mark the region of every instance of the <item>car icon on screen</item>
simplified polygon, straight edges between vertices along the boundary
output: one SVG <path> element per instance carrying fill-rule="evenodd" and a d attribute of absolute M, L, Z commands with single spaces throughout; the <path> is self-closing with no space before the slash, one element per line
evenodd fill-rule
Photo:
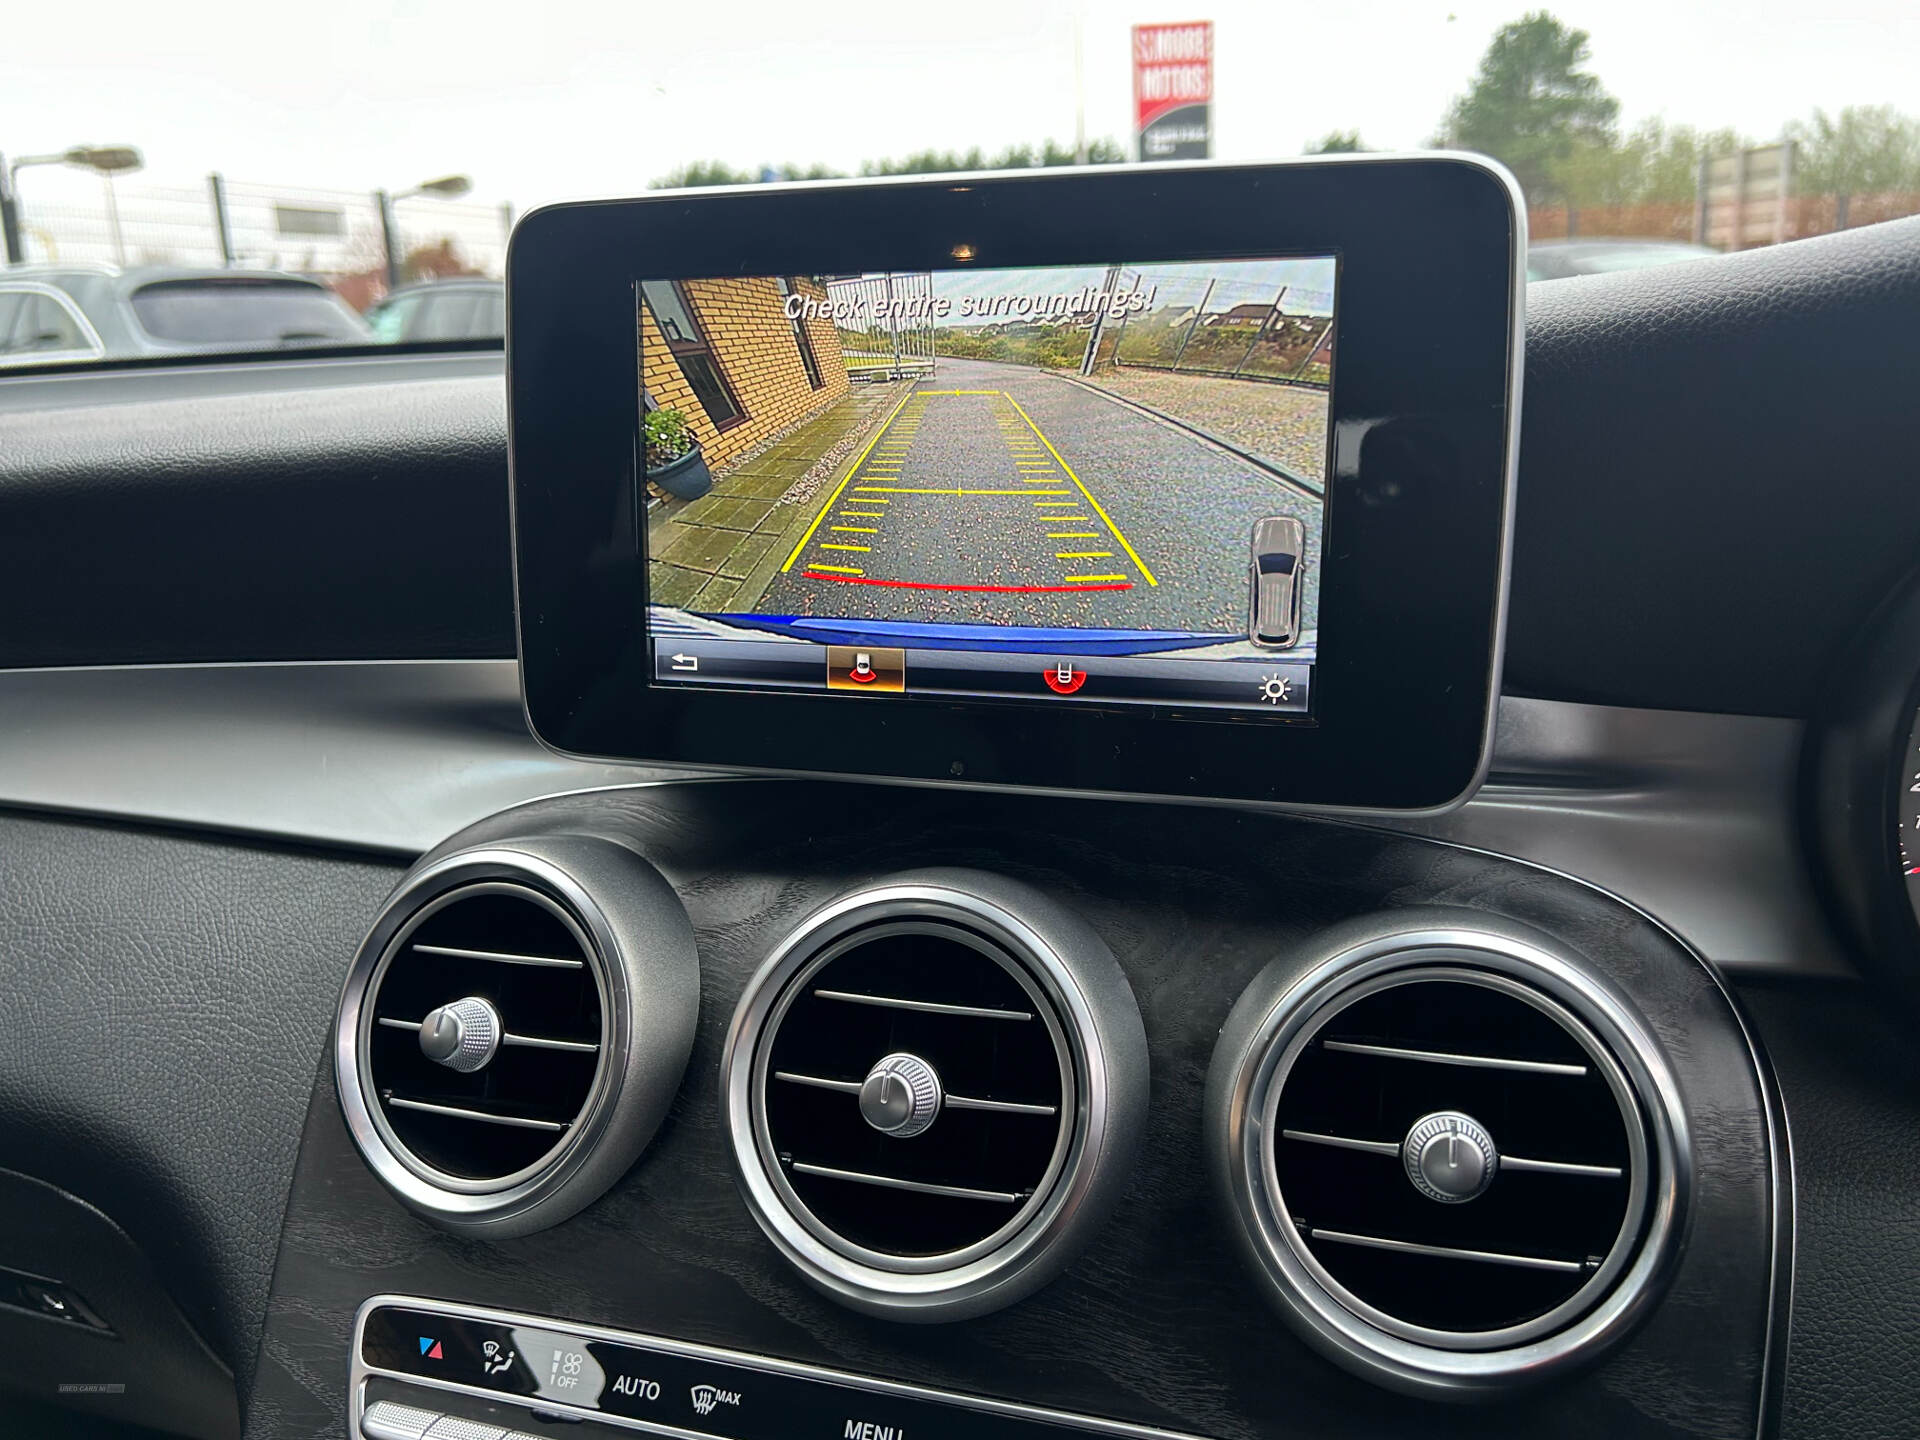
<path fill-rule="evenodd" d="M 1257 521 L 1253 528 L 1250 565 L 1249 639 L 1257 646 L 1274 649 L 1289 648 L 1298 641 L 1304 557 L 1304 526 L 1292 517 L 1268 517 Z"/>

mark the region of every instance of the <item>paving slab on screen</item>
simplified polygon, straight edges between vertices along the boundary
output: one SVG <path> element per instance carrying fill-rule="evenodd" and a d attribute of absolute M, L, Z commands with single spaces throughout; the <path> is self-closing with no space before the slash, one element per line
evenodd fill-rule
<path fill-rule="evenodd" d="M 1335 259 L 1292 259 L 642 282 L 639 323 L 648 438 L 650 631 L 656 683 L 1208 706 L 1306 714 L 1315 652 L 1334 335 Z"/>

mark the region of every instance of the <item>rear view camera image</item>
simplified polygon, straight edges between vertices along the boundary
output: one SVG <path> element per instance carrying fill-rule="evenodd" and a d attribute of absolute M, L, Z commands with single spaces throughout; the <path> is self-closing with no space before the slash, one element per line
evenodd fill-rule
<path fill-rule="evenodd" d="M 1185 263 L 651 281 L 639 285 L 650 621 L 655 682 L 906 697 L 929 695 L 1141 703 L 1307 714 L 1315 649 L 1335 325 L 1336 260 L 1313 257 Z"/>

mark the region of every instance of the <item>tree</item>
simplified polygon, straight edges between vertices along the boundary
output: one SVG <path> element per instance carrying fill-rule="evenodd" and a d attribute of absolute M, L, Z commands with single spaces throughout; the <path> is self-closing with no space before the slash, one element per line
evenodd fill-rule
<path fill-rule="evenodd" d="M 1030 145 L 1012 146 L 989 159 L 977 146 L 966 152 L 929 150 L 913 153 L 901 159 L 870 162 L 862 166 L 861 174 L 872 176 L 950 173 L 964 171 L 1028 168 L 1036 166 L 1069 166 L 1077 163 L 1073 147 L 1047 140 L 1038 152 Z M 1110 164 L 1123 162 L 1127 156 L 1118 142 L 1102 137 L 1089 143 L 1087 149 L 1087 164 Z"/>
<path fill-rule="evenodd" d="M 1359 130 L 1333 130 L 1306 148 L 1302 153 L 1311 154 L 1365 153 L 1369 148 L 1363 142 Z"/>
<path fill-rule="evenodd" d="M 1070 166 L 1078 163 L 1073 147 L 1050 139 L 1037 150 L 1031 145 L 1014 145 L 989 158 L 978 146 L 965 152 L 926 150 L 895 159 L 867 162 L 860 167 L 862 176 L 877 176 L 950 173 L 965 171 Z M 651 182 L 649 188 L 658 189 L 748 184 L 766 178 L 794 181 L 841 178 L 843 173 L 824 165 L 771 167 L 765 172 L 747 172 L 715 159 L 684 165 Z M 1127 152 L 1114 139 L 1102 137 L 1087 143 L 1087 165 L 1119 164 L 1127 161 Z"/>
<path fill-rule="evenodd" d="M 1566 157 L 1551 168 L 1556 193 L 1570 205 L 1583 206 L 1688 202 L 1695 196 L 1699 166 L 1703 159 L 1736 151 L 1749 143 L 1730 129 L 1703 132 L 1687 126 L 1669 126 L 1656 117 L 1642 122 L 1621 142 L 1577 141 Z"/>
<path fill-rule="evenodd" d="M 1563 196 L 1562 168 L 1572 162 L 1577 151 L 1590 158 L 1613 149 L 1618 103 L 1584 67 L 1589 59 L 1587 32 L 1569 27 L 1542 10 L 1502 27 L 1491 41 L 1468 92 L 1452 104 L 1438 139 L 1447 146 L 1482 152 L 1502 161 L 1515 175 L 1528 199 L 1536 203 Z"/>
<path fill-rule="evenodd" d="M 733 168 L 718 160 L 691 162 L 650 183 L 650 188 L 658 189 L 720 186 L 751 183 L 756 179 L 755 175 Z"/>
<path fill-rule="evenodd" d="M 1801 193 L 1833 195 L 1842 199 L 1857 194 L 1920 188 L 1920 121 L 1888 106 L 1851 106 L 1832 116 L 1817 108 L 1809 121 L 1790 122 L 1785 135 L 1798 143 L 1794 166 Z"/>

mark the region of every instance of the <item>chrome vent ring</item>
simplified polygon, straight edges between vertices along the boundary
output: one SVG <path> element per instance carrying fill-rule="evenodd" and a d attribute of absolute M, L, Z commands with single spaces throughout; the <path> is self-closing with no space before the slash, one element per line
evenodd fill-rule
<path fill-rule="evenodd" d="M 1423 929 L 1417 915 L 1345 925 L 1261 974 L 1224 1026 L 1208 1085 L 1207 1136 L 1212 1168 L 1234 1232 L 1282 1313 L 1310 1342 L 1350 1368 L 1404 1390 L 1462 1394 L 1538 1379 L 1600 1352 L 1649 1308 L 1673 1263 L 1689 1180 L 1685 1120 L 1666 1061 L 1631 1011 L 1587 966 L 1543 936 L 1483 916 Z"/>
<path fill-rule="evenodd" d="M 812 1284 L 855 1308 L 911 1319 L 947 1319 L 985 1312 L 1022 1296 L 1058 1270 L 1114 1200 L 1144 1120 L 1146 1043 L 1130 990 L 1109 952 L 1082 920 L 1023 885 L 969 872 L 930 872 L 850 895 L 818 912 L 784 942 L 748 985 L 730 1033 L 723 1073 L 728 1124 L 743 1192 L 763 1231 Z"/>
<path fill-rule="evenodd" d="M 509 1236 L 556 1223 L 599 1195 L 639 1155 L 663 1116 L 690 1052 L 698 999 L 697 963 L 690 923 L 664 879 L 625 845 L 591 836 L 564 834 L 464 850 L 422 864 L 387 903 L 349 971 L 334 1034 L 335 1078 L 348 1131 L 375 1174 L 408 1206 L 452 1228 Z"/>

